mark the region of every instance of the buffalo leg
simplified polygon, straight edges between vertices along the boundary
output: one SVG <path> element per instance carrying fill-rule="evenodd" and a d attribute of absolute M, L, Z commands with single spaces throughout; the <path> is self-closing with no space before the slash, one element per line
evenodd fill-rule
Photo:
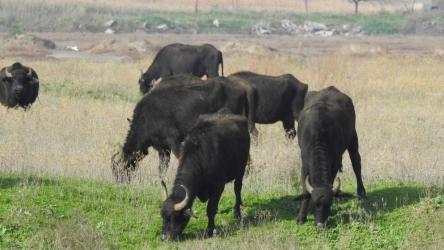
<path fill-rule="evenodd" d="M 215 216 L 217 213 L 219 200 L 223 191 L 223 185 L 221 189 L 214 192 L 210 195 L 208 203 L 206 213 L 207 211 L 208 223 L 207 228 L 205 234 L 206 237 L 210 237 L 214 235 L 213 234 L 215 226 Z"/>
<path fill-rule="evenodd" d="M 242 219 L 241 210 L 242 200 L 241 196 L 242 184 L 242 177 L 237 179 L 236 179 L 234 183 L 234 190 L 236 198 L 236 202 L 234 208 L 234 212 L 233 214 L 236 219 Z"/>
<path fill-rule="evenodd" d="M 348 148 L 349 155 L 351 160 L 353 169 L 356 177 L 357 183 L 357 192 L 359 199 L 366 199 L 366 192 L 363 183 L 361 173 L 361 159 L 358 148 L 358 139 L 356 131 L 354 131 L 352 142 Z"/>
<path fill-rule="evenodd" d="M 286 137 L 289 139 L 294 139 L 296 136 L 295 122 L 293 116 L 292 118 L 291 116 L 286 118 L 281 122 L 283 122 L 283 126 L 286 133 Z"/>
<path fill-rule="evenodd" d="M 297 223 L 302 224 L 306 222 L 307 220 L 308 209 L 309 207 L 310 195 L 307 195 L 309 194 L 305 192 L 301 195 L 304 196 L 304 197 L 302 201 L 301 206 L 297 219 Z"/>
<path fill-rule="evenodd" d="M 303 172 L 301 176 L 301 182 L 303 186 L 303 194 L 301 195 L 302 199 L 300 210 L 296 220 L 298 224 L 302 224 L 306 222 L 307 221 L 307 217 L 310 199 L 311 197 L 306 188 L 304 182 L 305 184 L 305 178 L 307 175 Z"/>
<path fill-rule="evenodd" d="M 170 150 L 166 149 L 161 149 L 158 151 L 159 155 L 159 176 L 162 178 L 164 176 L 169 164 L 170 158 Z"/>

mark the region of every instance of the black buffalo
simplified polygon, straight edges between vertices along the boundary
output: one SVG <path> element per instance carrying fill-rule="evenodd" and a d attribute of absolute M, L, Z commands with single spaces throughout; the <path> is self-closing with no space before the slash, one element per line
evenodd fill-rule
<path fill-rule="evenodd" d="M 278 121 L 282 121 L 287 137 L 291 139 L 296 136 L 295 123 L 304 104 L 304 99 L 307 92 L 308 86 L 297 79 L 291 74 L 287 74 L 279 76 L 267 76 L 245 71 L 235 73 L 229 76 L 229 79 L 244 86 L 248 86 L 254 90 L 254 94 L 258 96 L 255 101 L 255 117 L 254 122 L 262 124 L 270 124 Z"/>
<path fill-rule="evenodd" d="M 137 163 L 148 153 L 148 147 L 154 147 L 159 153 L 160 161 L 159 168 L 159 172 L 161 176 L 168 165 L 171 150 L 178 157 L 181 148 L 180 144 L 183 140 L 189 130 L 195 123 L 200 114 L 205 114 L 214 113 L 222 109 L 235 114 L 244 114 L 247 106 L 247 101 L 245 92 L 234 83 L 230 83 L 228 79 L 221 77 L 190 84 L 163 83 L 166 85 L 174 85 L 171 87 L 155 88 L 144 96 L 135 107 L 129 131 L 124 145 L 121 154 L 115 154 L 112 159 L 112 167 L 113 173 L 118 182 L 128 182 L 131 176 L 131 172 L 135 171 L 137 167 Z M 174 78 L 170 81 L 180 81 L 180 79 Z"/>
<path fill-rule="evenodd" d="M 306 99 L 304 107 L 299 117 L 298 126 L 298 140 L 301 151 L 302 165 L 303 200 L 297 220 L 300 223 L 305 223 L 307 216 L 309 201 L 311 200 L 314 206 L 315 212 L 315 223 L 319 226 L 325 226 L 330 212 L 333 196 L 339 192 L 340 184 L 339 178 L 336 178 L 338 171 L 342 171 L 342 156 L 346 149 L 349 154 L 357 181 L 357 192 L 360 199 L 364 199 L 366 194 L 361 175 L 361 160 L 358 148 L 358 138 L 355 126 L 355 111 L 352 99 L 332 86 L 317 92 L 309 92 Z"/>
<path fill-rule="evenodd" d="M 33 104 L 36 99 L 38 95 L 39 87 L 39 81 L 38 77 L 36 73 L 31 67 L 27 67 L 17 62 L 8 67 L 5 67 L 0 70 L 0 103 L 8 108 L 21 107 L 25 109 L 29 108 Z"/>
<path fill-rule="evenodd" d="M 242 182 L 249 153 L 250 141 L 246 119 L 242 116 L 226 114 L 215 114 L 211 115 L 202 115 L 184 141 L 183 150 L 179 159 L 179 164 L 172 192 L 169 196 L 165 185 L 162 180 L 164 202 L 161 209 L 161 215 L 163 219 L 162 240 L 173 240 L 180 237 L 192 214 L 191 209 L 196 196 L 203 202 L 208 201 L 207 208 L 208 224 L 205 235 L 212 237 L 215 225 L 214 219 L 218 209 L 218 204 L 226 183 L 233 181 L 236 200 L 234 207 L 234 217 L 241 220 L 241 212 L 240 208 L 242 204 L 241 194 Z"/>
<path fill-rule="evenodd" d="M 243 82 L 236 81 L 236 82 L 224 77 L 218 77 L 218 81 L 222 83 L 225 87 L 238 89 L 236 90 L 245 92 L 247 99 L 245 114 L 247 118 L 249 125 L 249 131 L 254 134 L 258 133 L 257 132 L 255 126 L 254 115 L 256 112 L 257 93 L 256 89 L 252 86 Z M 190 85 L 200 84 L 204 84 L 207 82 L 211 82 L 212 80 L 205 81 L 191 74 L 180 74 L 176 75 L 170 76 L 163 78 L 159 78 L 154 84 L 150 90 L 165 88 L 178 87 L 184 87 Z"/>
<path fill-rule="evenodd" d="M 219 65 L 221 65 L 222 75 L 223 77 L 223 58 L 222 53 L 210 44 L 206 44 L 199 46 L 180 44 L 176 43 L 165 46 L 158 52 L 148 70 L 143 74 L 139 80 L 139 85 L 141 93 L 146 93 L 152 88 L 153 82 L 162 77 L 180 74 L 192 74 L 198 77 L 206 76 L 210 78 L 219 76 Z"/>

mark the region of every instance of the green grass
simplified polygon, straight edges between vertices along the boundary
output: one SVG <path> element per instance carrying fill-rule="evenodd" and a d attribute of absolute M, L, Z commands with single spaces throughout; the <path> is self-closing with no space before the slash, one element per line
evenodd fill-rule
<path fill-rule="evenodd" d="M 343 25 L 360 25 L 369 35 L 398 34 L 411 15 L 399 13 L 384 13 L 365 15 L 343 14 L 313 13 L 307 15 L 302 13 L 280 12 L 237 11 L 233 12 L 217 10 L 203 11 L 197 15 L 193 12 L 177 11 L 150 11 L 138 9 L 116 9 L 109 7 L 98 7 L 94 5 L 80 4 L 73 6 L 68 3 L 59 4 L 28 2 L 19 4 L 11 0 L 6 0 L 0 9 L 0 25 L 12 34 L 19 34 L 31 31 L 49 32 L 58 31 L 81 31 L 102 32 L 106 29 L 102 24 L 111 19 L 117 20 L 119 24 L 117 29 L 122 32 L 131 32 L 137 30 L 142 30 L 144 26 L 156 33 L 155 27 L 161 24 L 166 24 L 171 28 L 170 33 L 182 30 L 189 32 L 190 28 L 198 25 L 198 33 L 219 33 L 238 34 L 249 33 L 251 27 L 260 22 L 278 22 L 285 18 L 302 25 L 305 20 L 318 21 L 334 27 L 339 28 Z M 217 18 L 221 22 L 220 27 L 215 27 L 212 21 Z"/>
<path fill-rule="evenodd" d="M 313 13 L 308 15 L 295 13 L 267 13 L 247 11 L 233 12 L 210 11 L 201 13 L 197 16 L 192 13 L 186 12 L 160 12 L 156 11 L 145 14 L 141 19 L 140 23 L 146 23 L 154 27 L 163 23 L 173 27 L 177 24 L 182 24 L 197 23 L 202 33 L 248 33 L 252 26 L 260 22 L 278 22 L 283 19 L 288 19 L 298 24 L 303 24 L 305 20 L 321 22 L 331 26 L 339 28 L 345 25 L 360 25 L 367 33 L 371 35 L 394 34 L 399 33 L 408 15 L 396 13 L 385 13 L 369 15 L 339 14 L 333 14 Z M 217 17 L 221 24 L 219 28 L 214 27 L 212 23 Z"/>
<path fill-rule="evenodd" d="M 132 102 L 136 102 L 141 99 L 141 95 L 137 96 L 129 94 L 125 91 L 108 89 L 104 90 L 99 88 L 100 87 L 80 88 L 76 87 L 73 83 L 68 81 L 63 81 L 65 82 L 55 83 L 47 82 L 46 84 L 42 84 L 40 88 L 43 93 L 47 93 L 57 97 L 66 96 L 72 98 L 83 98 L 95 100 L 105 101 L 109 101 L 113 102 L 115 101 Z"/>
<path fill-rule="evenodd" d="M 368 201 L 360 202 L 353 198 L 338 198 L 333 205 L 333 216 L 329 218 L 330 229 L 321 231 L 313 225 L 313 217 L 309 215 L 309 222 L 303 225 L 296 225 L 294 219 L 299 207 L 299 202 L 295 200 L 295 193 L 244 193 L 244 221 L 242 226 L 231 215 L 234 198 L 231 186 L 227 186 L 221 201 L 216 219 L 218 236 L 212 239 L 202 239 L 201 235 L 206 227 L 205 205 L 197 201 L 194 209 L 199 219 L 192 219 L 185 231 L 186 241 L 178 243 L 162 243 L 159 238 L 161 223 L 159 212 L 161 201 L 157 180 L 144 184 L 136 184 L 128 186 L 74 179 L 41 177 L 33 175 L 0 174 L 0 248 L 106 248 L 117 249 L 124 248 L 133 249 L 159 247 L 211 247 L 221 248 L 229 246 L 246 247 L 250 244 L 267 244 L 271 247 L 285 247 L 296 246 L 312 248 L 393 249 L 404 247 L 419 247 L 442 246 L 444 242 L 444 194 L 442 189 L 412 184 L 403 184 L 392 182 L 368 186 Z M 351 192 L 354 186 L 346 182 L 345 191 Z"/>
<path fill-rule="evenodd" d="M 397 13 L 379 13 L 381 14 L 369 15 L 350 15 L 328 14 L 316 14 L 310 17 L 312 20 L 329 24 L 339 27 L 345 24 L 352 25 L 358 25 L 362 27 L 364 31 L 368 34 L 373 35 L 394 34 L 399 33 L 401 28 L 404 24 L 408 15 L 404 15 Z"/>

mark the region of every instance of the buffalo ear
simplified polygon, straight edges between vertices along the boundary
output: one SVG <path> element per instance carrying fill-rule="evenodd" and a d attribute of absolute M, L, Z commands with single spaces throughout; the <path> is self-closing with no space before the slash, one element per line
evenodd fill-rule
<path fill-rule="evenodd" d="M 191 148 L 195 148 L 199 147 L 199 140 L 193 136 L 187 136 L 181 143 L 181 150 L 186 146 Z"/>
<path fill-rule="evenodd" d="M 189 208 L 184 211 L 184 215 L 188 216 L 189 217 L 193 216 L 192 215 L 192 212 L 190 208 Z"/>
<path fill-rule="evenodd" d="M 184 215 L 188 216 L 186 217 L 191 217 L 198 218 L 191 209 L 192 208 L 189 208 L 184 211 Z"/>

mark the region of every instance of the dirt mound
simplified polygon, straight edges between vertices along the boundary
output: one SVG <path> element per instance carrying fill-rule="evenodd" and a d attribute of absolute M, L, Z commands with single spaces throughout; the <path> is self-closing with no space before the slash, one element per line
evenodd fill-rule
<path fill-rule="evenodd" d="M 117 39 L 107 39 L 85 50 L 87 52 L 95 54 L 104 54 L 111 53 L 121 55 L 128 55 L 134 58 L 138 58 L 144 53 L 151 51 L 152 45 L 146 40 L 139 40 Z"/>
<path fill-rule="evenodd" d="M 11 56 L 15 57 L 26 56 L 37 57 L 44 56 L 50 54 L 50 50 L 56 49 L 56 43 L 48 39 L 38 37 L 34 35 L 26 34 L 20 34 L 22 35 L 17 35 L 6 38 L 0 45 L 0 54 L 3 56 Z"/>
<path fill-rule="evenodd" d="M 142 53 L 147 51 L 150 46 L 149 42 L 145 40 L 131 40 L 133 41 L 122 39 L 108 39 L 110 40 L 105 40 L 95 45 L 88 49 L 86 50 L 92 53 L 100 54 L 114 52 L 125 52 L 123 53 L 132 52 L 137 52 Z"/>
<path fill-rule="evenodd" d="M 266 54 L 278 51 L 276 49 L 268 46 L 257 44 L 250 43 L 234 42 L 229 42 L 220 46 L 220 50 L 224 53 L 228 54 L 230 53 L 239 52 L 255 54 Z"/>
<path fill-rule="evenodd" d="M 366 44 L 357 44 L 351 43 L 353 44 L 348 44 L 341 47 L 337 50 L 337 53 L 341 55 L 355 56 L 359 57 L 370 56 L 376 56 L 381 55 L 388 54 L 387 50 L 379 46 L 377 46 Z"/>

